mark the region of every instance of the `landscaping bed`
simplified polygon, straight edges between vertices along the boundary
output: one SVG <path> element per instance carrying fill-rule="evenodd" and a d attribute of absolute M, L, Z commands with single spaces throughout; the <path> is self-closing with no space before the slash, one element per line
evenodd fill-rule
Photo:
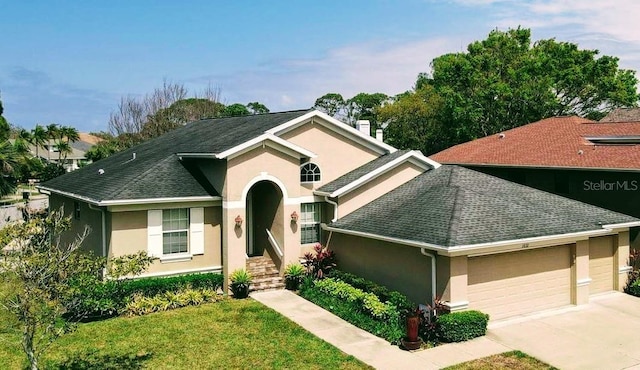
<path fill-rule="evenodd" d="M 512 351 L 483 358 L 448 367 L 442 370 L 557 370 L 557 368 L 540 361 L 520 351 Z"/>

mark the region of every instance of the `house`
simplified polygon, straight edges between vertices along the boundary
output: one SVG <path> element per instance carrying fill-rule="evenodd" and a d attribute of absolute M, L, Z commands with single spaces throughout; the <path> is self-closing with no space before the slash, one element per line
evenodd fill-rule
<path fill-rule="evenodd" d="M 617 109 L 598 122 L 573 116 L 549 118 L 500 133 L 454 146 L 431 156 L 433 160 L 443 163 L 460 165 L 522 184 L 640 218 L 640 109 Z M 634 228 L 631 236 L 633 245 L 640 248 L 640 233 Z"/>
<path fill-rule="evenodd" d="M 38 155 L 41 158 L 54 163 L 60 162 L 68 173 L 75 170 L 91 162 L 86 157 L 86 153 L 95 145 L 103 139 L 87 133 L 79 133 L 79 140 L 70 142 L 71 152 L 60 155 L 56 140 L 49 140 L 36 150 L 35 145 L 30 145 L 29 148 L 30 153 L 34 156 Z"/>
<path fill-rule="evenodd" d="M 98 255 L 112 257 L 144 250 L 158 258 L 145 275 L 150 276 L 216 271 L 228 276 L 235 269 L 253 266 L 254 261 L 268 261 L 279 274 L 320 241 L 337 252 L 340 267 L 401 291 L 420 303 L 440 296 L 454 310 L 477 308 L 500 318 L 558 306 L 587 303 L 591 294 L 622 289 L 627 279 L 630 227 L 640 224 L 636 218 L 543 192 L 458 166 L 442 165 L 413 150 L 400 151 L 369 135 L 369 123 L 361 120 L 354 128 L 316 110 L 295 111 L 197 121 L 132 148 L 42 184 L 38 189 L 50 195 L 51 208 L 62 207 L 74 219 L 71 236 L 89 226 L 93 231 L 84 243 Z"/>

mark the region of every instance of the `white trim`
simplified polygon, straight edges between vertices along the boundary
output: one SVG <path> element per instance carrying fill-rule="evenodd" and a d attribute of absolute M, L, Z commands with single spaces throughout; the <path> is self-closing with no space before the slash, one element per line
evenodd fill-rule
<path fill-rule="evenodd" d="M 152 277 L 169 276 L 180 275 L 184 274 L 197 273 L 207 273 L 211 272 L 220 273 L 222 272 L 223 266 L 210 266 L 212 267 L 196 268 L 192 269 L 176 270 L 163 272 L 151 273 L 147 273 L 136 276 L 136 278 Z"/>
<path fill-rule="evenodd" d="M 471 257 L 497 253 L 510 252 L 522 250 L 533 249 L 569 243 L 570 241 L 583 240 L 587 239 L 591 236 L 595 236 L 611 234 L 611 230 L 605 229 L 537 237 L 473 244 L 448 247 L 435 244 L 390 237 L 364 232 L 335 228 L 322 223 L 321 226 L 324 230 L 389 242 L 411 246 L 430 249 L 438 252 L 438 254 L 449 256 L 456 256 L 467 255 Z"/>
<path fill-rule="evenodd" d="M 350 192 L 367 183 L 402 164 L 408 161 L 409 162 L 420 167 L 425 171 L 431 168 L 435 169 L 441 166 L 440 164 L 424 156 L 418 151 L 410 151 L 388 163 L 362 176 L 356 180 L 338 189 L 331 193 L 316 191 L 315 194 L 327 196 L 334 198 L 341 196 Z"/>
<path fill-rule="evenodd" d="M 577 279 L 576 286 L 578 287 L 587 286 L 591 283 L 592 279 L 590 278 L 586 278 L 578 280 Z"/>
<path fill-rule="evenodd" d="M 625 274 L 633 270 L 632 266 L 622 266 L 620 267 L 619 268 L 619 274 Z"/>
<path fill-rule="evenodd" d="M 456 165 L 467 167 L 471 166 L 482 167 L 511 168 L 541 169 L 562 170 L 587 170 L 600 171 L 623 172 L 632 172 L 630 173 L 640 172 L 640 169 L 636 168 L 612 167 L 576 167 L 555 165 L 543 165 L 525 164 L 521 165 L 515 164 L 487 163 L 455 162 L 457 161 L 442 161 L 441 164 Z"/>
<path fill-rule="evenodd" d="M 318 156 L 310 151 L 283 139 L 274 135 L 269 133 L 265 133 L 257 137 L 220 153 L 216 154 L 216 158 L 221 159 L 226 159 L 226 158 L 239 155 L 269 141 L 273 142 L 293 152 L 300 154 L 304 157 L 314 158 Z"/>
<path fill-rule="evenodd" d="M 640 221 L 635 221 L 631 222 L 615 224 L 612 224 L 602 225 L 603 228 L 612 229 L 626 228 L 640 226 Z"/>
<path fill-rule="evenodd" d="M 268 133 L 279 136 L 294 129 L 299 126 L 309 121 L 320 124 L 330 129 L 356 141 L 365 146 L 381 154 L 397 152 L 395 148 L 359 131 L 351 126 L 317 110 L 315 110 L 266 131 Z M 312 119 L 316 117 L 321 118 L 321 121 L 316 121 Z"/>
<path fill-rule="evenodd" d="M 452 312 L 464 310 L 468 308 L 469 302 L 467 301 L 460 301 L 456 302 L 443 302 L 444 305 L 448 307 L 449 311 Z"/>
<path fill-rule="evenodd" d="M 177 253 L 175 254 L 168 254 L 164 255 L 159 259 L 162 264 L 167 263 L 184 262 L 188 262 L 192 260 L 192 254 L 188 253 Z"/>
<path fill-rule="evenodd" d="M 268 238 L 268 240 L 273 248 L 280 259 L 281 261 L 283 257 L 283 253 L 277 242 L 270 231 L 269 230 L 269 229 L 264 230 L 266 231 Z"/>
<path fill-rule="evenodd" d="M 216 201 L 222 200 L 222 197 L 218 196 L 204 196 L 182 197 L 149 198 L 114 200 L 104 200 L 100 201 L 76 194 L 57 190 L 38 185 L 36 188 L 47 192 L 61 195 L 86 202 L 98 206 L 126 205 L 135 204 L 169 203 L 182 202 Z"/>
<path fill-rule="evenodd" d="M 319 165 L 316 163 L 309 161 L 306 162 L 299 165 L 299 176 L 302 177 L 302 172 L 301 172 L 303 167 L 309 165 L 315 165 L 319 172 L 320 179 L 316 181 L 315 180 L 309 181 L 304 181 L 300 180 L 301 185 L 302 184 L 314 184 L 321 183 L 322 181 L 322 171 Z M 314 174 L 311 176 L 315 176 L 315 172 Z"/>

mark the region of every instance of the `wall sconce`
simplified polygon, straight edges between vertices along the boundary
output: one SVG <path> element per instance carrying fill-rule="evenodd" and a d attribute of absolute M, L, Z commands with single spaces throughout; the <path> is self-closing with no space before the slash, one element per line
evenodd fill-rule
<path fill-rule="evenodd" d="M 243 220 L 241 216 L 239 215 L 237 215 L 235 219 L 235 226 L 239 228 L 240 227 L 242 226 Z"/>
<path fill-rule="evenodd" d="M 291 221 L 295 223 L 297 222 L 298 218 L 299 217 L 297 212 L 295 211 L 294 210 L 292 214 L 291 212 L 290 218 L 291 216 Z"/>

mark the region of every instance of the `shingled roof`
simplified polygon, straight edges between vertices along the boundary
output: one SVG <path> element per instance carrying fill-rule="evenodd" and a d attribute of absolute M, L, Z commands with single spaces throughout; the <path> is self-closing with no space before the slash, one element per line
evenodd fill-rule
<path fill-rule="evenodd" d="M 396 239 L 432 244 L 444 247 L 449 247 L 488 243 L 596 230 L 601 230 L 603 225 L 640 221 L 636 218 L 551 194 L 458 166 L 444 165 L 436 169 L 428 171 L 328 226 L 337 230 L 352 231 Z"/>
<path fill-rule="evenodd" d="M 640 122 L 640 108 L 616 108 L 605 116 L 605 117 L 600 120 L 600 122 Z"/>
<path fill-rule="evenodd" d="M 219 196 L 218 192 L 210 186 L 196 167 L 189 161 L 180 161 L 175 153 L 220 153 L 262 135 L 268 130 L 306 114 L 311 110 L 298 110 L 286 112 L 202 120 L 190 123 L 185 126 L 79 169 L 56 178 L 42 184 L 41 188 L 98 203 L 102 201 L 144 199 Z"/>
<path fill-rule="evenodd" d="M 442 164 L 493 165 L 549 167 L 614 169 L 640 169 L 640 145 L 615 145 L 598 143 L 587 139 L 592 138 L 614 137 L 619 138 L 640 136 L 640 122 L 610 123 L 601 123 L 577 117 L 552 117 L 493 135 L 454 146 L 429 157 Z"/>

